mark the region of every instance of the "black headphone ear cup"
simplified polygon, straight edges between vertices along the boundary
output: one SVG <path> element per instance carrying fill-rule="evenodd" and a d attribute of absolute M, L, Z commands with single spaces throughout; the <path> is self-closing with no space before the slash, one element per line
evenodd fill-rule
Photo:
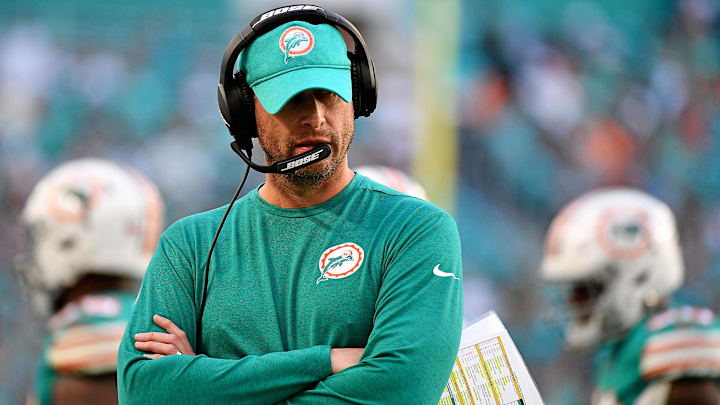
<path fill-rule="evenodd" d="M 360 87 L 363 92 L 362 96 L 363 106 L 362 104 L 363 109 L 360 111 L 360 115 L 368 117 L 374 112 L 377 102 L 377 85 L 375 78 L 374 65 L 372 64 L 363 63 L 359 65 L 359 77 L 362 81 Z"/>
<path fill-rule="evenodd" d="M 231 125 L 230 130 L 231 134 L 238 142 L 243 149 L 247 147 L 252 147 L 252 143 L 251 138 L 257 136 L 257 132 L 254 109 L 254 94 L 247 83 L 243 72 L 238 72 L 234 76 L 230 86 L 226 87 L 226 93 L 225 97 L 227 106 L 228 114 L 231 120 Z"/>
<path fill-rule="evenodd" d="M 250 135 L 250 137 L 257 137 L 257 130 L 255 116 L 255 100 L 254 93 L 246 81 L 244 72 L 241 71 L 236 74 L 237 89 L 239 93 L 239 97 L 242 101 L 243 105 L 239 110 L 246 116 L 246 120 Z"/>
<path fill-rule="evenodd" d="M 223 121 L 228 129 L 232 133 L 232 118 L 226 95 L 224 88 L 221 84 L 218 84 L 217 89 L 217 95 L 219 110 Z"/>
<path fill-rule="evenodd" d="M 354 56 L 349 56 L 351 61 L 351 75 L 352 97 L 353 104 L 354 110 L 354 118 L 356 119 L 361 116 L 363 108 L 362 109 L 363 98 L 361 84 L 362 86 L 362 79 L 358 65 L 357 60 Z"/>
<path fill-rule="evenodd" d="M 374 69 L 368 59 L 363 55 L 351 54 L 349 52 L 348 56 L 351 62 L 351 74 L 354 109 L 354 113 L 356 119 L 362 116 L 368 117 L 375 110 L 377 99 L 377 90 L 374 77 Z"/>

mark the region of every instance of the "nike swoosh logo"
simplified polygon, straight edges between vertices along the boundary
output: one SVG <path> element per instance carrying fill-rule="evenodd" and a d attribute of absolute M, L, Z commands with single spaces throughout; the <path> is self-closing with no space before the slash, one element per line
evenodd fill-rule
<path fill-rule="evenodd" d="M 437 264 L 433 269 L 433 274 L 440 277 L 451 277 L 457 280 L 459 279 L 452 273 L 441 271 L 439 268 L 439 264 Z"/>

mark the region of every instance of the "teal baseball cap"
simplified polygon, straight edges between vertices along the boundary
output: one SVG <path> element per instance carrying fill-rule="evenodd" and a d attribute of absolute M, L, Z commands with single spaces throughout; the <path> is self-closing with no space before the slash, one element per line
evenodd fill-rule
<path fill-rule="evenodd" d="M 306 90 L 313 89 L 322 89 L 335 93 L 348 103 L 352 101 L 351 64 L 347 54 L 347 45 L 338 29 L 328 24 L 313 24 L 302 21 L 290 21 L 258 37 L 246 48 L 239 55 L 234 69 L 245 72 L 247 83 L 254 92 L 264 109 L 271 114 L 277 114 L 291 98 Z"/>

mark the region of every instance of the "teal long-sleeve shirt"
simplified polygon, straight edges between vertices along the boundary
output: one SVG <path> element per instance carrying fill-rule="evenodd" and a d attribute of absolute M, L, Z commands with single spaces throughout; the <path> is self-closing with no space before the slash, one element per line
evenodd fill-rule
<path fill-rule="evenodd" d="M 256 189 L 235 203 L 222 230 L 210 264 L 208 293 L 202 325 L 202 347 L 196 347 L 196 319 L 203 293 L 204 265 L 211 240 L 224 212 L 223 208 L 187 217 L 170 226 L 162 237 L 146 273 L 133 315 L 118 352 L 118 387 L 121 404 L 201 403 L 284 404 L 350 403 L 361 404 L 437 404 L 451 371 L 460 340 L 462 317 L 462 280 L 460 242 L 453 217 L 429 203 L 397 192 L 358 175 L 336 196 L 322 204 L 302 209 L 282 209 L 263 201 Z M 151 321 L 155 313 L 170 319 L 185 331 L 198 356 L 167 356 L 153 361 L 134 348 L 134 333 L 162 330 Z M 331 369 L 330 348 L 365 347 L 360 363 L 333 375 Z"/>

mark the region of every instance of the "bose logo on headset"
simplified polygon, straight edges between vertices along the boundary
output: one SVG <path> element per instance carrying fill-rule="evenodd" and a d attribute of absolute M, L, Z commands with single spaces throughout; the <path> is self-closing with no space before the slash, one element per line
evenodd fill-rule
<path fill-rule="evenodd" d="M 302 159 L 298 160 L 290 161 L 285 168 L 281 169 L 282 172 L 289 170 L 293 168 L 313 161 L 319 158 L 321 151 L 318 151 Z"/>
<path fill-rule="evenodd" d="M 268 18 L 281 14 L 288 12 L 302 10 L 318 10 L 322 8 L 312 5 L 296 5 L 294 6 L 284 7 L 269 11 L 261 15 L 259 19 L 255 24 L 256 25 L 261 22 Z"/>

